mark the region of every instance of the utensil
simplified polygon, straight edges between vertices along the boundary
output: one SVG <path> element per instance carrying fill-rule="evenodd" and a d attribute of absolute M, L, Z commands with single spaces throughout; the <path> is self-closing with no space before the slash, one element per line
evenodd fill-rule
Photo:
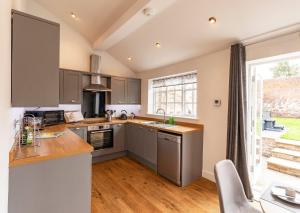
<path fill-rule="evenodd" d="M 111 122 L 112 120 L 113 111 L 111 110 L 106 110 L 105 114 L 106 112 L 106 118 L 108 122 Z"/>
<path fill-rule="evenodd" d="M 130 119 L 134 119 L 135 118 L 135 114 L 132 112 L 131 111 L 130 118 Z"/>

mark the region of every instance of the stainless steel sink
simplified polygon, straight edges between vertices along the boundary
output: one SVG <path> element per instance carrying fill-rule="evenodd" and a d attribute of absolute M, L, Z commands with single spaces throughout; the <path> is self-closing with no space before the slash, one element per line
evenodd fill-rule
<path fill-rule="evenodd" d="M 147 125 L 152 125 L 163 124 L 163 123 L 156 121 L 146 121 L 144 122 L 141 123 Z"/>
<path fill-rule="evenodd" d="M 142 124 L 156 127 L 161 128 L 171 128 L 175 126 L 170 124 L 166 124 L 156 121 L 144 121 L 146 122 L 142 122 Z"/>

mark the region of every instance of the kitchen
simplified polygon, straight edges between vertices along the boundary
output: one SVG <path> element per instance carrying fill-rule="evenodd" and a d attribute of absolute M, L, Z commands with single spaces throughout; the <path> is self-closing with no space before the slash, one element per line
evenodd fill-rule
<path fill-rule="evenodd" d="M 273 158 L 276 153 L 259 140 L 261 111 L 269 106 L 260 106 L 257 95 L 262 87 L 255 67 L 264 65 L 265 61 L 279 61 L 290 55 L 297 62 L 300 49 L 300 17 L 299 12 L 300 2 L 291 0 L 284 1 L 254 0 L 237 1 L 181 0 L 88 0 L 0 0 L 0 7 L 0 121 L 0 213 L 34 213 L 171 212 L 298 212 L 300 191 L 288 181 L 276 185 L 272 184 L 256 184 L 258 171 L 264 167 L 261 149 L 268 149 Z M 296 161 L 277 169 L 294 167 L 299 174 L 299 143 L 288 141 L 278 163 Z M 282 177 L 277 171 L 265 170 L 278 179 Z M 299 71 L 292 63 L 290 67 L 297 79 Z M 270 175 L 265 175 L 261 180 L 267 180 Z M 259 112 L 254 114 L 256 108 L 261 108 Z"/>
<path fill-rule="evenodd" d="M 157 113 L 161 113 L 163 119 L 135 116 L 139 113 L 141 102 L 141 79 L 110 75 L 101 73 L 101 57 L 96 54 L 90 54 L 90 71 L 81 71 L 59 68 L 59 46 L 60 24 L 13 9 L 12 14 L 12 107 L 16 108 L 19 113 L 20 118 L 15 120 L 16 132 L 16 139 L 10 153 L 9 202 L 8 206 L 9 212 L 38 212 L 46 208 L 50 212 L 87 212 L 91 211 L 92 189 L 91 168 L 92 164 L 102 163 L 110 160 L 128 157 L 141 164 L 159 176 L 168 180 L 179 187 L 187 186 L 202 176 L 203 125 L 176 121 L 172 117 L 167 120 L 164 109 L 157 109 Z M 70 206 L 65 197 L 75 203 Z M 27 49 L 31 49 L 31 54 L 27 54 Z M 25 196 L 30 191 L 32 196 Z"/>

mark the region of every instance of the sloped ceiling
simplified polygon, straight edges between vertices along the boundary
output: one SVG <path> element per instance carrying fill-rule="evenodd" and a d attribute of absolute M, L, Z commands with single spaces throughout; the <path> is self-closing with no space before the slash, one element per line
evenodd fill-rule
<path fill-rule="evenodd" d="M 87 38 L 96 49 L 105 50 L 121 62 L 137 72 L 153 69 L 226 48 L 232 43 L 250 38 L 279 29 L 284 33 L 285 27 L 293 26 L 293 30 L 299 30 L 300 14 L 300 0 L 162 0 L 65 0 L 35 0 L 64 20 Z M 150 18 L 142 15 L 142 9 L 149 6 L 153 8 L 158 12 Z M 217 23 L 212 25 L 207 21 L 210 16 L 217 17 Z M 70 12 L 78 13 L 79 21 L 74 21 L 70 16 Z M 155 42 L 161 42 L 161 49 L 154 46 Z M 132 57 L 133 61 L 128 61 L 127 57 Z"/>
<path fill-rule="evenodd" d="M 171 64 L 228 47 L 232 43 L 238 41 L 300 22 L 300 0 L 195 0 L 177 0 L 175 3 L 134 32 L 117 44 L 107 50 L 109 53 L 135 71 L 142 71 L 152 69 Z M 212 16 L 217 17 L 217 23 L 212 25 L 207 20 Z M 154 43 L 158 41 L 161 43 L 161 48 L 155 48 Z M 127 57 L 132 57 L 133 61 L 128 62 Z"/>
<path fill-rule="evenodd" d="M 137 0 L 49 0 L 34 0 L 39 3 L 59 17 L 61 18 L 68 24 L 78 31 L 83 35 L 92 43 L 101 35 L 121 17 L 131 7 L 139 1 Z M 70 14 L 72 12 L 78 16 L 76 20 L 71 17 Z"/>

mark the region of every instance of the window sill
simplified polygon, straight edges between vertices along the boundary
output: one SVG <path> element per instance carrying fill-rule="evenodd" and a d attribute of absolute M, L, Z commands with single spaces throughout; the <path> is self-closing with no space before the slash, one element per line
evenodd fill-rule
<path fill-rule="evenodd" d="M 198 120 L 198 117 L 191 117 L 177 116 L 173 116 L 175 119 L 182 119 L 194 121 Z M 159 118 L 163 118 L 163 115 L 159 114 L 156 114 L 148 113 L 145 115 L 150 116 L 151 116 Z M 166 119 L 167 119 L 172 116 L 167 115 L 166 114 Z"/>

